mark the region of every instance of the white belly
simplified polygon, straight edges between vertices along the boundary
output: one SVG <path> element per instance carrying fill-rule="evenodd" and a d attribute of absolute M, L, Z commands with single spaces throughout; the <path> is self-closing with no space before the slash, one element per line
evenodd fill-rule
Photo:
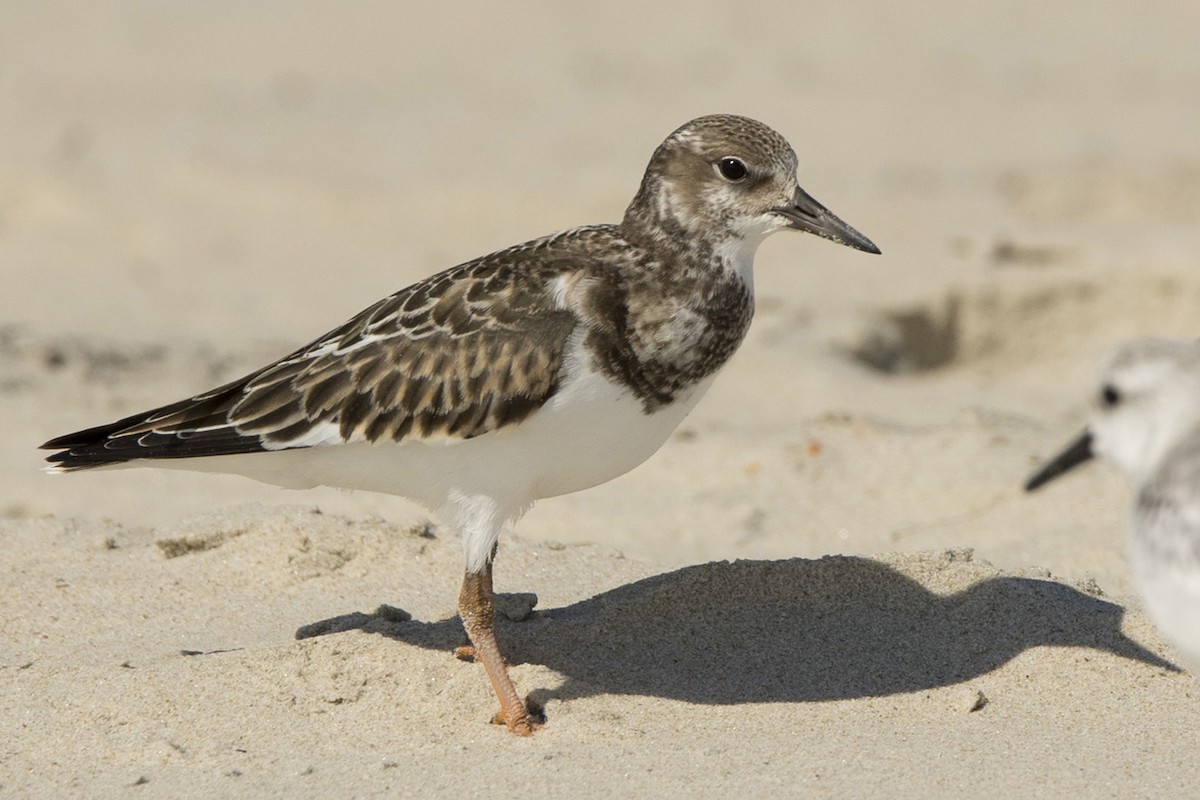
<path fill-rule="evenodd" d="M 1152 558 L 1135 540 L 1131 552 L 1131 561 L 1135 577 L 1149 615 L 1167 639 L 1178 649 L 1184 667 L 1200 675 L 1200 571 L 1193 562 L 1166 563 L 1160 558 Z"/>
<path fill-rule="evenodd" d="M 373 491 L 405 497 L 424 505 L 462 535 L 468 571 L 483 568 L 502 529 L 523 514 L 535 501 L 596 486 L 632 470 L 656 452 L 695 405 L 712 382 L 713 375 L 677 396 L 674 402 L 648 415 L 632 392 L 593 371 L 576 368 L 589 358 L 577 337 L 567 356 L 566 378 L 552 399 L 520 423 L 471 439 L 333 444 L 233 455 L 129 462 L 129 466 L 151 466 L 238 474 L 288 488 L 323 486 Z"/>
<path fill-rule="evenodd" d="M 308 488 L 321 485 L 380 492 L 410 498 L 436 511 L 456 497 L 482 495 L 492 499 L 505 520 L 518 516 L 535 501 L 596 486 L 635 468 L 659 449 L 712 383 L 712 376 L 676 398 L 675 402 L 648 415 L 632 393 L 593 372 L 585 372 L 560 390 L 547 404 L 517 425 L 468 440 L 417 441 L 341 444 L 202 458 L 129 462 L 131 466 L 151 466 L 238 474 L 288 488 Z"/>

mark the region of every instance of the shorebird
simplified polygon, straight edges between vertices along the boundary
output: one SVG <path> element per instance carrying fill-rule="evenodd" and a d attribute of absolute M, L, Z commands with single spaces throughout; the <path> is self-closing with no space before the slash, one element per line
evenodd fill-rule
<path fill-rule="evenodd" d="M 1096 455 L 1107 458 L 1124 474 L 1136 491 L 1130 537 L 1130 558 L 1135 582 L 1152 619 L 1179 651 L 1189 670 L 1200 671 L 1200 342 L 1154 338 L 1131 341 L 1117 349 L 1105 364 L 1090 421 L 1082 434 L 1027 481 L 1026 488 L 1030 492 Z"/>
<path fill-rule="evenodd" d="M 590 488 L 627 472 L 655 453 L 698 401 L 744 338 L 754 310 L 752 264 L 757 247 L 771 232 L 800 230 L 873 254 L 878 248 L 798 187 L 795 152 L 783 137 L 759 121 L 717 114 L 685 123 L 657 148 L 622 222 L 569 229 L 466 262 L 402 289 L 273 364 L 195 397 L 50 440 L 50 471 L 62 472 L 121 465 L 151 465 L 240 474 L 285 487 L 335 486 L 404 496 L 426 506 L 462 537 L 466 565 L 458 606 L 472 656 L 484 666 L 501 707 L 494 720 L 525 736 L 539 724 L 516 692 L 496 640 L 491 569 L 499 536 L 537 500 Z"/>

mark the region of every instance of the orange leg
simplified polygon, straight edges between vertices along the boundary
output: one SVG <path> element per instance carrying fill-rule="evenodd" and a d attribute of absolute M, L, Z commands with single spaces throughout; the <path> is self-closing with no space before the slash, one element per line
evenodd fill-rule
<path fill-rule="evenodd" d="M 492 566 L 490 558 L 483 571 L 465 574 L 459 598 L 459 611 L 465 629 L 472 644 L 471 649 L 459 648 L 459 656 L 470 656 L 482 663 L 500 704 L 500 710 L 492 722 L 506 725 L 509 731 L 518 735 L 529 736 L 536 727 L 525 704 L 521 701 L 509 676 L 497 642 L 493 601 Z"/>

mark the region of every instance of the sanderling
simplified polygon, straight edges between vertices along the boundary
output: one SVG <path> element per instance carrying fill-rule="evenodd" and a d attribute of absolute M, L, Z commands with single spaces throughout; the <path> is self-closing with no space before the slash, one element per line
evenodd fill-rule
<path fill-rule="evenodd" d="M 425 279 L 373 305 L 344 324 L 261 370 L 192 398 L 51 440 L 42 447 L 61 451 L 47 457 L 56 472 L 120 465 L 152 465 L 240 474 L 286 487 L 334 486 L 400 495 L 425 505 L 461 535 L 467 564 L 458 606 L 475 658 L 482 663 L 501 704 L 496 720 L 518 734 L 530 734 L 535 724 L 511 682 L 496 640 L 491 567 L 499 535 L 537 500 L 593 487 L 629 471 L 656 452 L 696 403 L 743 339 L 753 314 L 752 260 L 762 239 L 783 228 L 805 231 L 866 252 L 880 250 L 797 186 L 795 153 L 783 137 L 757 120 L 718 114 L 693 120 L 672 133 L 654 152 L 639 189 L 621 223 L 570 229 L 473 260 Z"/>
<path fill-rule="evenodd" d="M 1025 489 L 1031 491 L 1097 454 L 1114 463 L 1136 490 L 1130 538 L 1130 556 L 1135 581 L 1151 617 L 1176 648 L 1191 671 L 1200 671 L 1200 340 L 1183 341 L 1153 338 L 1132 341 L 1117 349 L 1106 363 L 1089 424 L 1083 434 L 1029 479 Z"/>

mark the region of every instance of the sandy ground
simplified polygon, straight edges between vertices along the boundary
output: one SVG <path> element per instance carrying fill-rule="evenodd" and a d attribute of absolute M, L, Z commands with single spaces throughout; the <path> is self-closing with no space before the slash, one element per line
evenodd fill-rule
<path fill-rule="evenodd" d="M 0 34 L 0 416 L 0 791 L 4 796 L 579 796 L 645 795 L 891 797 L 1200 796 L 1200 683 L 1171 667 L 1172 651 L 1138 608 L 1123 545 L 1129 491 L 1108 467 L 1094 466 L 1027 497 L 1020 482 L 1081 426 L 1097 361 L 1114 343 L 1137 334 L 1195 335 L 1198 327 L 1200 7 L 1193 3 L 922 2 L 901 4 L 693 3 L 674 9 L 644 4 L 455 4 L 453 13 L 387 4 L 5 4 Z M 454 659 L 459 545 L 402 499 L 328 491 L 287 492 L 237 478 L 142 469 L 52 478 L 39 473 L 41 440 L 206 389 L 288 351 L 386 294 L 438 269 L 558 228 L 619 218 L 655 145 L 682 121 L 718 110 L 757 116 L 790 137 L 806 189 L 883 247 L 874 258 L 807 237 L 777 235 L 758 253 L 758 314 L 747 342 L 679 433 L 645 466 L 601 488 L 539 504 L 500 548 L 496 582 L 510 597 L 500 633 L 519 685 L 546 704 L 548 726 L 525 741 L 486 724 L 493 702 L 480 668 Z"/>

